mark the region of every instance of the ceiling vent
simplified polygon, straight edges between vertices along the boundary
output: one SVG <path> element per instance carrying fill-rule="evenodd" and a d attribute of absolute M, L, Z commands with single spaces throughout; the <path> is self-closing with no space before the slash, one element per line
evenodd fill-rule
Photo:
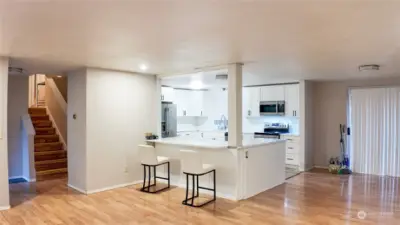
<path fill-rule="evenodd" d="M 26 71 L 22 68 L 14 67 L 8 67 L 8 71 L 10 75 L 27 75 Z"/>
<path fill-rule="evenodd" d="M 379 70 L 380 68 L 380 66 L 376 64 L 367 64 L 365 65 L 360 65 L 359 67 L 359 71 L 364 71 Z"/>
<path fill-rule="evenodd" d="M 217 74 L 215 78 L 217 80 L 227 80 L 228 78 L 228 74 Z"/>

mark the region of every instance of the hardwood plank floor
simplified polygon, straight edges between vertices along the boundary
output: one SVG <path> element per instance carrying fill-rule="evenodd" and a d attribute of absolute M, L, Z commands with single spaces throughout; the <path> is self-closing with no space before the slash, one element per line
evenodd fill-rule
<path fill-rule="evenodd" d="M 71 224 L 77 225 L 92 224 L 100 225 L 105 224 L 202 224 L 210 225 L 217 224 L 267 224 L 277 225 L 286 224 L 299 224 L 303 225 L 316 224 L 330 224 L 334 225 L 349 224 L 400 224 L 400 206 L 399 187 L 400 179 L 394 178 L 362 175 L 340 176 L 323 173 L 306 172 L 292 178 L 284 184 L 244 201 L 236 202 L 220 199 L 215 203 L 200 209 L 192 208 L 181 205 L 185 190 L 177 188 L 155 195 L 143 193 L 136 190 L 139 186 L 132 186 L 94 194 L 86 196 L 66 187 L 66 180 L 56 180 L 33 183 L 10 184 L 12 210 L 0 211 L 0 224 L 15 225 L 24 224 L 35 225 L 44 224 L 48 225 Z M 361 220 L 358 216 L 365 217 Z"/>

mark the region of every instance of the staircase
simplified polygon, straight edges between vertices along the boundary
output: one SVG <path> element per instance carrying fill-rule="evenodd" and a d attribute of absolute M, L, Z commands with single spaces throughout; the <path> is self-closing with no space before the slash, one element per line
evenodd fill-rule
<path fill-rule="evenodd" d="M 36 179 L 37 181 L 53 179 L 63 178 L 67 177 L 67 152 L 64 148 L 62 143 L 60 142 L 59 137 L 56 133 L 55 128 L 53 128 L 52 123 L 49 118 L 46 112 L 46 108 L 30 108 L 28 109 L 36 134 L 34 138 L 34 151 L 35 159 Z"/>

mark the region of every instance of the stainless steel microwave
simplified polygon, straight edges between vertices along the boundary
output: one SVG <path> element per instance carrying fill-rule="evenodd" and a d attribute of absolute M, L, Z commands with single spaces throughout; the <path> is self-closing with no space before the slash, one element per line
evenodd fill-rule
<path fill-rule="evenodd" d="M 261 101 L 260 104 L 260 115 L 285 115 L 285 101 Z"/>

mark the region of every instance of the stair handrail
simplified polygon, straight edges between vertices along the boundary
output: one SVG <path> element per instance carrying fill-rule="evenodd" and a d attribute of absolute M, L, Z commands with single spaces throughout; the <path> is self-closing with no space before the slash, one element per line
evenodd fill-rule
<path fill-rule="evenodd" d="M 23 161 L 22 166 L 22 170 L 23 178 L 27 180 L 28 181 L 35 181 L 36 179 L 36 175 L 34 157 L 34 137 L 36 133 L 29 114 L 26 114 L 21 117 L 22 128 L 23 128 L 21 132 L 22 144 L 22 156 Z"/>
<path fill-rule="evenodd" d="M 60 105 L 60 106 L 63 110 L 66 115 L 67 113 L 67 103 L 61 93 L 57 86 L 52 78 L 46 78 L 46 84 L 50 87 L 53 92 L 55 97 Z"/>

